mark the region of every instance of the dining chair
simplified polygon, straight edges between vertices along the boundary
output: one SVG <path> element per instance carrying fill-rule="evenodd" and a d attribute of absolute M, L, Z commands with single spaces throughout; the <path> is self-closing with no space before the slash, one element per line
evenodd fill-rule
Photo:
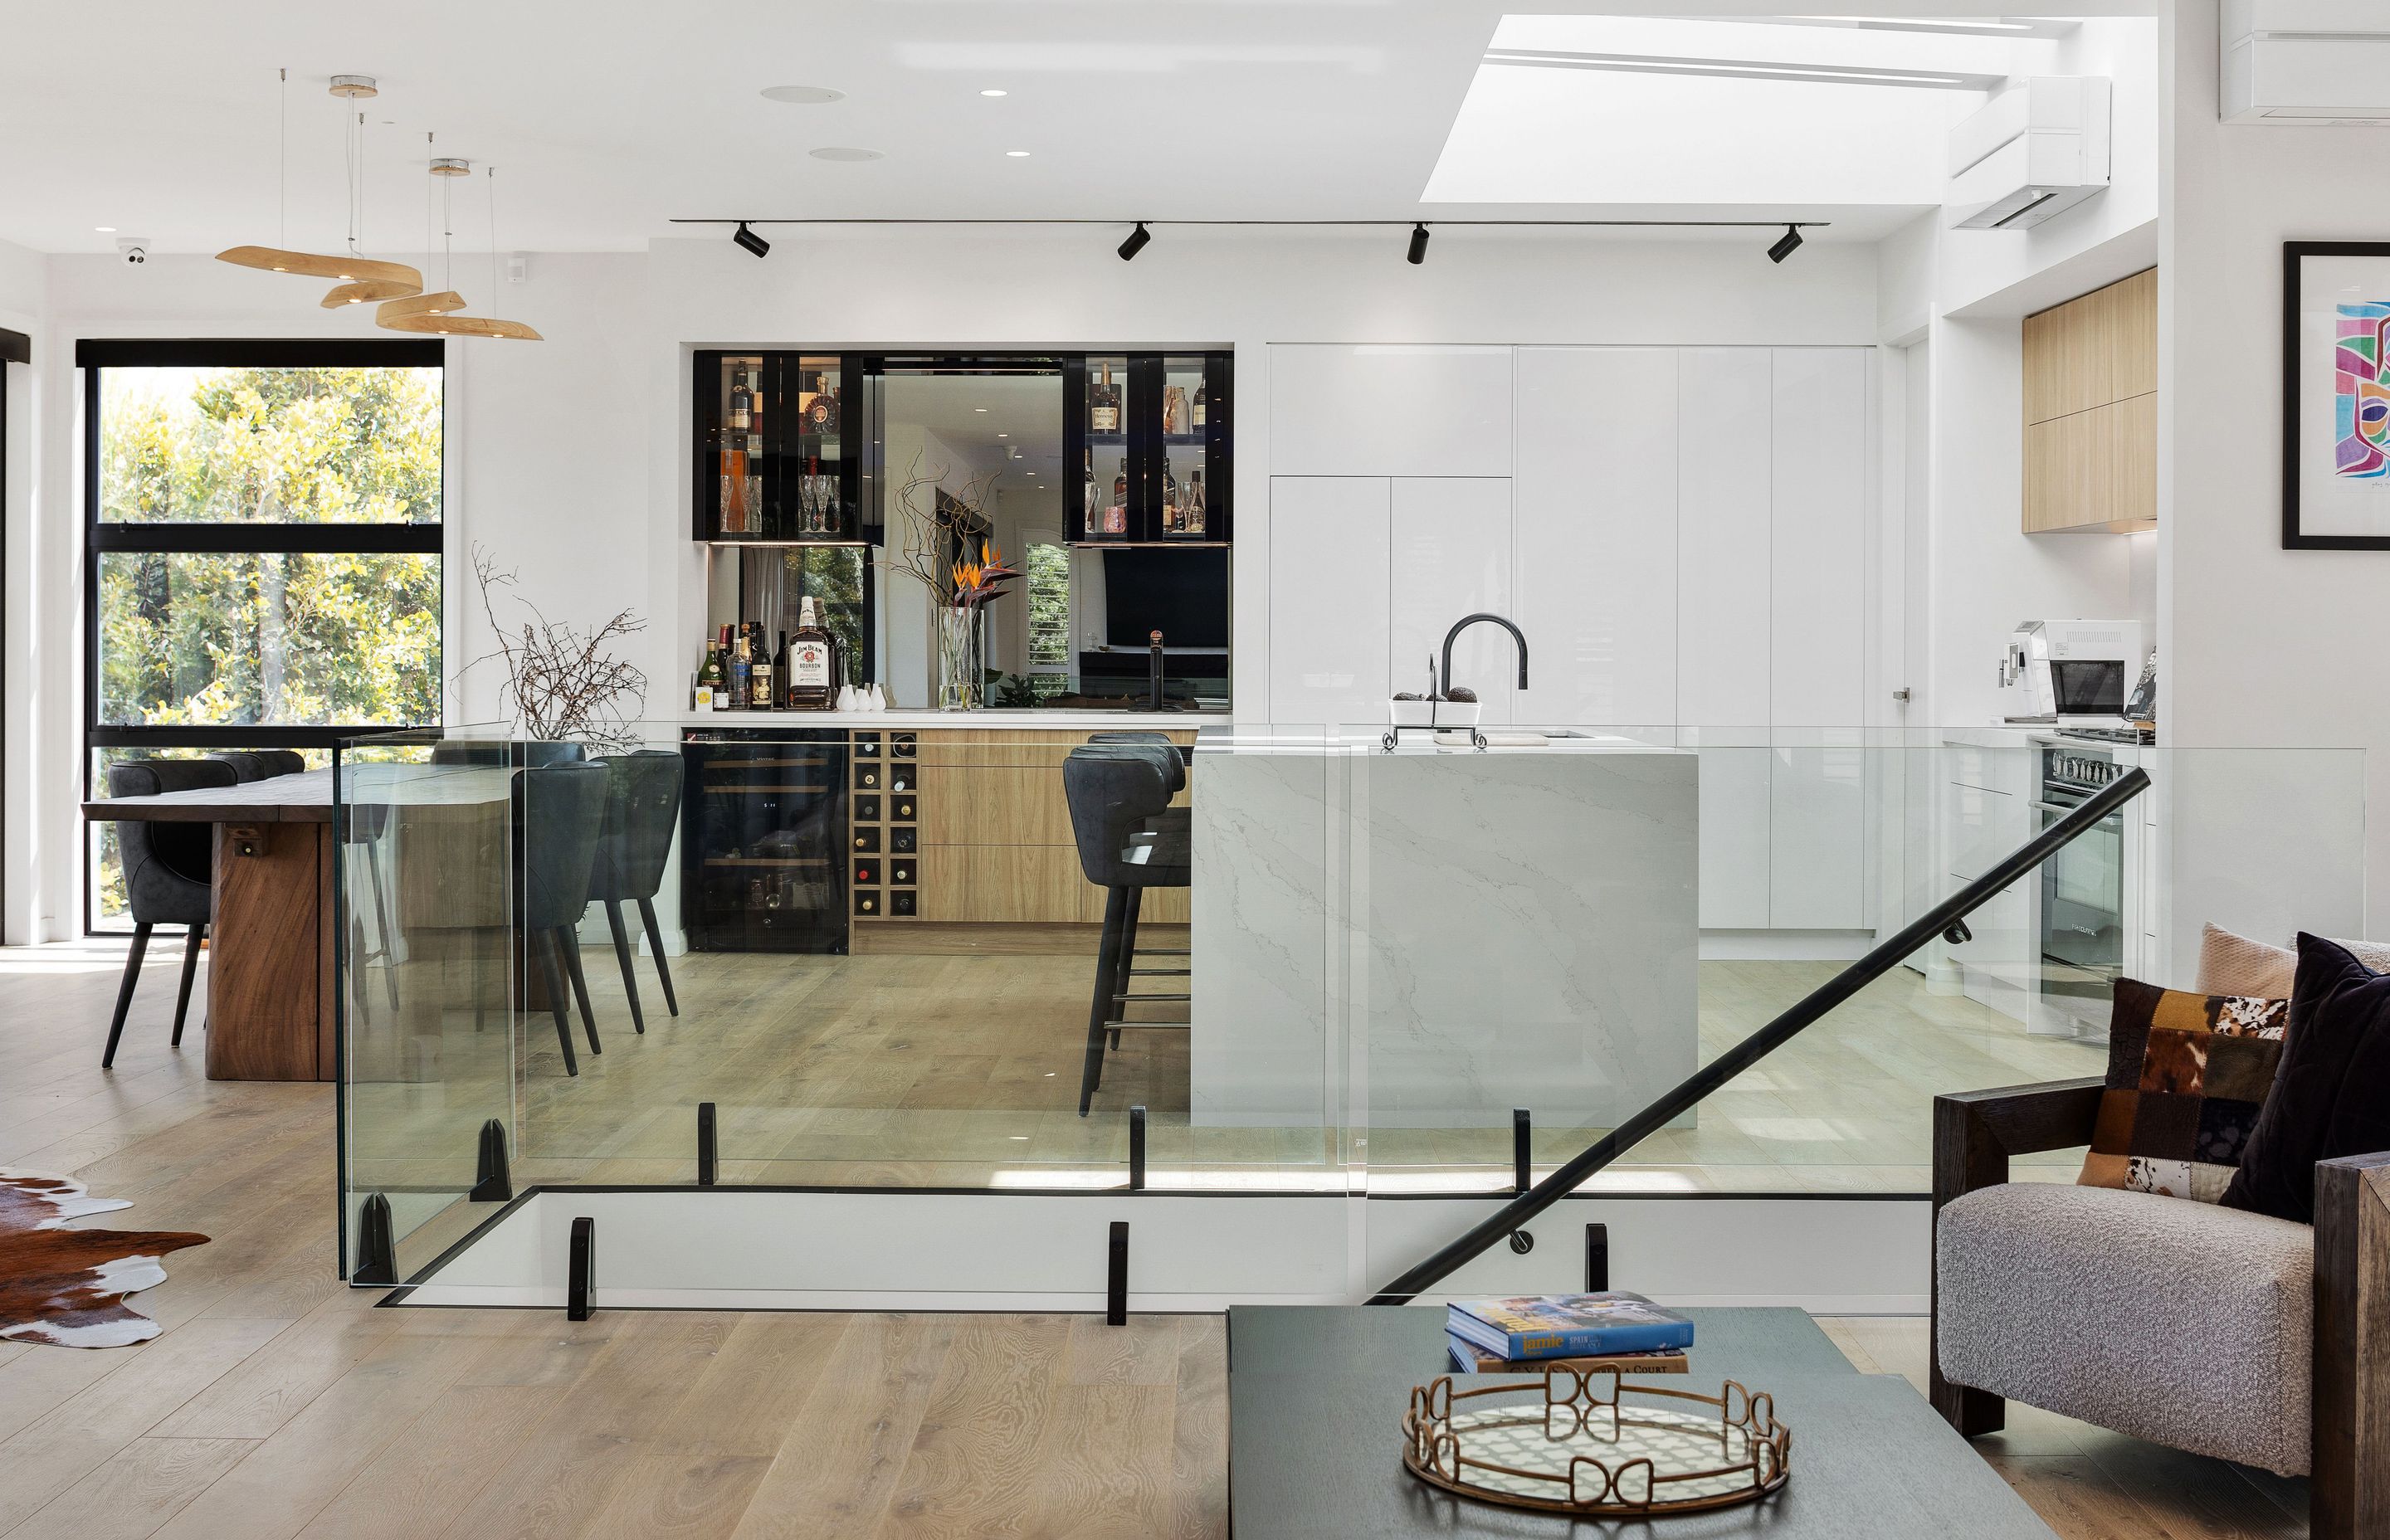
<path fill-rule="evenodd" d="M 199 956 L 212 916 L 212 824 L 126 819 L 115 823 L 127 905 L 135 924 L 103 1056 L 103 1069 L 111 1068 L 154 927 L 160 923 L 186 926 L 185 952 L 170 1046 L 180 1046 Z M 212 757 L 204 759 L 129 761 L 108 766 L 107 784 L 110 797 L 144 796 L 236 784 L 234 767 Z"/>
<path fill-rule="evenodd" d="M 234 751 L 209 753 L 205 758 L 225 765 L 232 771 L 236 783 L 248 784 L 269 778 L 278 772 L 270 768 L 264 756 L 261 752 Z"/>
<path fill-rule="evenodd" d="M 591 900 L 591 876 L 605 819 L 610 776 L 601 764 L 587 762 L 525 768 L 513 776 L 511 789 L 520 878 L 520 931 L 526 954 L 537 956 L 568 1074 L 579 1074 L 567 1013 L 565 988 L 568 976 L 592 1055 L 602 1052 L 589 1001 L 575 930 Z"/>
<path fill-rule="evenodd" d="M 266 768 L 267 776 L 273 776 L 304 773 L 307 768 L 303 755 L 296 750 L 286 750 L 257 751 L 255 756 Z"/>
<path fill-rule="evenodd" d="M 592 762 L 606 766 L 610 780 L 605 823 L 592 873 L 591 897 L 605 908 L 636 1030 L 644 1033 L 643 1011 L 634 972 L 634 951 L 620 906 L 623 902 L 636 903 L 670 1014 L 678 1016 L 676 1000 L 652 900 L 660 889 L 679 821 L 683 781 L 683 756 L 675 750 L 639 750 Z"/>

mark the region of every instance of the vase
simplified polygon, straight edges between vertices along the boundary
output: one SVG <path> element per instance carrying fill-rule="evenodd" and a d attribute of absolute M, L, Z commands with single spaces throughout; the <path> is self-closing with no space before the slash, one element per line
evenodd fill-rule
<path fill-rule="evenodd" d="M 982 611 L 977 607 L 957 608 L 947 606 L 938 610 L 938 706 L 943 712 L 977 710 L 983 704 L 984 684 Z"/>

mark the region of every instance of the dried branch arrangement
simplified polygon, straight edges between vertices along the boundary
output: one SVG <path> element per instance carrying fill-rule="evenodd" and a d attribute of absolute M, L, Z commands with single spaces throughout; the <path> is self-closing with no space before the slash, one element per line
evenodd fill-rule
<path fill-rule="evenodd" d="M 485 662 L 503 661 L 508 674 L 502 699 L 526 736 L 538 741 L 577 741 L 618 747 L 636 740 L 631 720 L 644 703 L 648 679 L 642 671 L 610 653 L 609 645 L 647 630 L 646 622 L 634 611 L 623 609 L 585 633 L 567 622 L 553 622 L 518 591 L 508 596 L 528 614 L 516 630 L 500 622 L 495 611 L 499 591 L 520 589 L 517 571 L 499 569 L 487 550 L 476 544 L 472 552 L 473 570 L 484 610 L 498 641 L 497 649 L 467 664 L 456 678 Z"/>
<path fill-rule="evenodd" d="M 901 514 L 899 540 L 891 554 L 879 562 L 883 571 L 919 583 L 929 594 L 934 607 L 951 609 L 974 607 L 998 596 L 996 579 L 1018 575 L 993 556 L 986 563 L 958 565 L 949 558 L 949 539 L 955 534 L 980 534 L 994 527 L 986 509 L 1002 468 L 983 472 L 968 481 L 959 494 L 945 494 L 948 507 L 940 507 L 941 483 L 949 472 L 944 467 L 925 470 L 923 459 L 917 455 L 906 479 L 898 485 L 895 502 Z"/>

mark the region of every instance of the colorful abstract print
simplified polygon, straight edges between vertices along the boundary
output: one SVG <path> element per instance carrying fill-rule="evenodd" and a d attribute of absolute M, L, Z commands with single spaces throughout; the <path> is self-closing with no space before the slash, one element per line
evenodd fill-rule
<path fill-rule="evenodd" d="M 2337 476 L 2353 479 L 2390 478 L 2390 302 L 2337 305 L 2334 359 L 2336 395 L 2335 460 Z"/>

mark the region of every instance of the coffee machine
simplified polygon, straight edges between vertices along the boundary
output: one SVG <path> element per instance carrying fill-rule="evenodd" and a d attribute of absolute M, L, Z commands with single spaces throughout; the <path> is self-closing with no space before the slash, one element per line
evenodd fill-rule
<path fill-rule="evenodd" d="M 2097 717 L 2120 721 L 2141 670 L 2146 650 L 2141 622 L 2104 620 L 2042 620 L 2022 622 L 2010 639 L 1999 666 L 1999 696 L 2004 720 L 2012 724 L 2052 724 L 2074 718 Z"/>

